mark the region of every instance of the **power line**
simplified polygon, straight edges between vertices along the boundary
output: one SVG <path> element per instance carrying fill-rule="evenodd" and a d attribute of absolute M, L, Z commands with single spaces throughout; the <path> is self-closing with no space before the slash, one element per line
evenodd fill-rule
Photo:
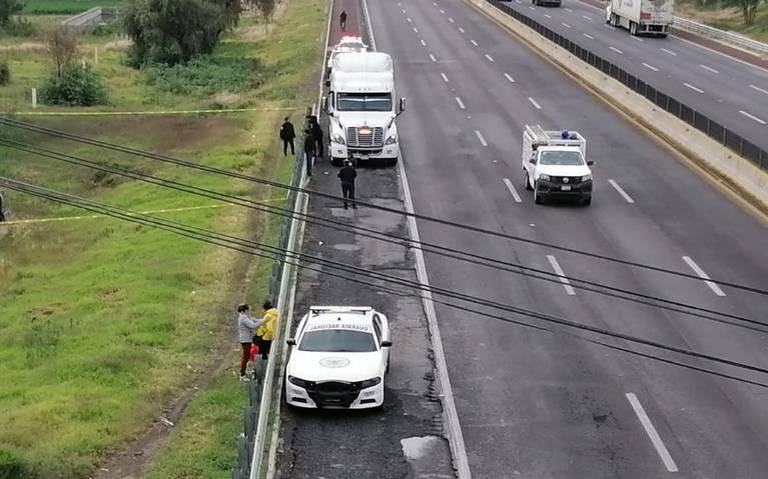
<path fill-rule="evenodd" d="M 343 201 L 343 197 L 281 183 L 274 181 L 199 164 L 164 155 L 81 136 L 9 118 L 0 118 L 0 123 L 15 127 L 77 142 L 105 148 L 110 150 L 187 167 L 210 173 L 218 174 L 279 188 L 339 201 Z M 530 239 L 501 232 L 463 224 L 448 220 L 404 211 L 358 200 L 353 200 L 356 204 L 398 215 L 406 216 L 421 220 L 515 241 L 553 249 L 629 266 L 699 281 L 702 279 L 695 275 L 600 254 Z M 721 285 L 762 295 L 768 295 L 768 290 L 735 283 L 715 278 L 709 280 Z"/>
<path fill-rule="evenodd" d="M 544 281 L 559 284 L 562 278 L 569 279 L 573 287 L 623 300 L 667 310 L 695 317 L 767 333 L 764 329 L 751 327 L 714 317 L 708 314 L 717 315 L 760 326 L 768 326 L 766 323 L 732 314 L 700 307 L 685 303 L 652 296 L 579 278 L 564 276 L 519 264 L 464 252 L 434 244 L 416 241 L 403 237 L 308 214 L 294 212 L 288 209 L 174 181 L 114 166 L 108 166 L 94 161 L 0 137 L 0 144 L 22 151 L 63 162 L 123 176 L 152 184 L 209 198 L 289 218 L 298 218 L 302 221 L 322 227 L 331 227 L 381 241 L 411 246 L 435 254 Z M 678 307 L 690 309 L 690 311 Z"/>
<path fill-rule="evenodd" d="M 497 309 L 579 330 L 595 333 L 691 357 L 710 361 L 733 367 L 766 374 L 768 369 L 660 343 L 588 325 L 551 315 L 450 291 L 442 288 L 436 288 L 420 283 L 334 261 L 327 260 L 256 242 L 218 233 L 208 230 L 107 205 L 22 182 L 0 177 L 7 188 L 35 196 L 133 222 L 152 226 L 220 246 L 251 254 L 256 254 L 250 248 L 254 248 L 261 253 L 267 252 L 275 254 L 282 262 L 287 261 L 286 255 L 295 260 L 305 260 L 314 264 L 322 264 L 335 270 L 427 291 L 461 301 L 476 304 L 484 307 Z M 479 315 L 527 326 L 531 325 L 485 312 L 466 309 Z M 712 372 L 681 363 L 675 364 L 706 372 Z M 712 374 L 726 377 L 716 371 Z M 733 376 L 733 379 L 750 382 Z M 557 330 L 557 333 L 573 334 Z M 762 385 L 753 381 L 749 384 Z M 605 345 L 599 342 L 591 341 L 596 344 Z M 671 360 L 660 359 L 667 363 Z"/>

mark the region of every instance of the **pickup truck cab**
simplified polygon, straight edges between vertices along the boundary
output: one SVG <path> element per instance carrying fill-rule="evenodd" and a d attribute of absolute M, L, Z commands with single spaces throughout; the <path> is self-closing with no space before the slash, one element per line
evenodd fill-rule
<path fill-rule="evenodd" d="M 595 163 L 586 160 L 586 139 L 576 131 L 547 131 L 538 126 L 530 126 L 526 125 L 523 136 L 522 168 L 524 172 L 526 189 L 534 192 L 534 202 L 541 205 L 545 200 L 552 198 L 574 199 L 585 205 L 591 204 L 593 185 L 592 172 L 590 166 Z"/>

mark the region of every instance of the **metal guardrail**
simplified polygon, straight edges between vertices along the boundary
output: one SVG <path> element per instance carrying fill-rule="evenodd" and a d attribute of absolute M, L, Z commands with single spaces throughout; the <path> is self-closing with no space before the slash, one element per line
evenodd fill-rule
<path fill-rule="evenodd" d="M 764 54 L 768 54 L 768 44 L 757 41 L 736 33 L 723 30 L 680 17 L 675 17 L 673 25 L 674 27 L 687 32 L 693 33 L 714 39 L 735 46 Z"/>
<path fill-rule="evenodd" d="M 255 368 L 248 386 L 249 403 L 244 409 L 243 415 L 244 431 L 237 437 L 237 456 L 236 463 L 231 472 L 231 479 L 250 479 L 254 452 L 261 454 L 262 450 L 256 450 L 257 435 L 264 391 L 264 383 L 269 380 L 267 370 L 270 366 L 274 367 L 276 361 L 272 360 L 267 364 Z M 285 253 L 275 257 L 272 267 L 268 289 L 270 298 L 277 298 L 280 293 L 280 289 L 283 277 Z M 290 184 L 295 187 L 300 187 L 304 162 L 303 144 L 304 140 L 304 134 L 297 137 L 292 179 Z M 292 218 L 285 218 L 282 223 L 277 247 L 283 250 L 290 249 L 290 234 Z M 297 195 L 296 190 L 291 190 L 286 201 L 286 209 L 295 210 Z M 311 111 L 308 107 L 302 132 L 306 130 Z M 260 364 L 264 362 L 256 359 L 255 364 Z M 275 353 L 280 348 L 272 348 Z"/>
<path fill-rule="evenodd" d="M 764 171 L 768 171 L 768 151 L 764 150 L 717 122 L 650 85 L 616 65 L 552 30 L 500 0 L 485 0 L 499 10 L 534 30 L 542 36 L 565 49 L 575 56 L 613 78 L 668 112 L 692 126 L 756 165 Z"/>

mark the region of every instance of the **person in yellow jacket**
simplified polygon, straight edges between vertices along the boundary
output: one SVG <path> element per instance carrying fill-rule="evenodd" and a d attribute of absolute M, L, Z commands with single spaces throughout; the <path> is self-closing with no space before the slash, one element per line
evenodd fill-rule
<path fill-rule="evenodd" d="M 272 305 L 271 301 L 267 300 L 263 304 L 264 313 L 261 326 L 257 329 L 255 334 L 259 337 L 259 351 L 263 360 L 267 360 L 271 347 L 272 341 L 274 337 L 277 326 L 278 316 L 278 310 Z"/>

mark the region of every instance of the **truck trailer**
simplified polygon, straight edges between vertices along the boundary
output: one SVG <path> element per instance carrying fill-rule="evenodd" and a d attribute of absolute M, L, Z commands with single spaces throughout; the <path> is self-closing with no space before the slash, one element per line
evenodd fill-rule
<path fill-rule="evenodd" d="M 613 26 L 627 28 L 632 35 L 646 34 L 666 37 L 674 20 L 674 0 L 610 0 L 606 8 L 606 21 Z"/>

